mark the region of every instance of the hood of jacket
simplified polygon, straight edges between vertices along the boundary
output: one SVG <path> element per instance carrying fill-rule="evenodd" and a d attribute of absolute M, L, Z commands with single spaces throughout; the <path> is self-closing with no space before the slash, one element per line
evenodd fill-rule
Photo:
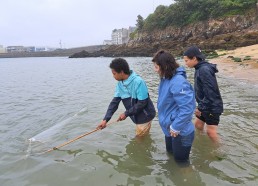
<path fill-rule="evenodd" d="M 186 72 L 184 67 L 181 66 L 176 69 L 176 74 L 181 75 L 185 77 L 187 80 L 187 77 Z"/>
<path fill-rule="evenodd" d="M 217 66 L 216 64 L 212 64 L 206 61 L 202 61 L 198 62 L 199 63 L 195 66 L 193 67 L 197 70 L 202 67 L 205 66 L 210 68 L 208 69 L 210 69 L 215 73 L 219 72 L 218 71 Z"/>
<path fill-rule="evenodd" d="M 128 78 L 127 79 L 122 81 L 124 86 L 127 86 L 137 77 L 139 76 L 132 70 L 130 70 L 130 74 Z"/>

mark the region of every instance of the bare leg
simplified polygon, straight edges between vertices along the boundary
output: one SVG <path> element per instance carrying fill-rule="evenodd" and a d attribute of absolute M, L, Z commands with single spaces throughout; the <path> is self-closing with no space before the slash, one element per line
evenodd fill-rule
<path fill-rule="evenodd" d="M 217 134 L 217 130 L 218 126 L 216 125 L 207 125 L 206 127 L 207 133 L 210 138 L 215 144 L 219 144 L 219 140 L 220 142 L 219 137 Z"/>
<path fill-rule="evenodd" d="M 205 130 L 204 129 L 204 125 L 205 123 L 201 120 L 198 118 L 196 118 L 194 123 L 195 127 L 196 128 L 201 131 Z"/>

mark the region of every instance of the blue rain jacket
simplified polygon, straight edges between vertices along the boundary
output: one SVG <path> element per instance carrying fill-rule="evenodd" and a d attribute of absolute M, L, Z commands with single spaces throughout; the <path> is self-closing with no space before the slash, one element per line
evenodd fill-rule
<path fill-rule="evenodd" d="M 179 132 L 180 135 L 184 136 L 188 135 L 194 131 L 194 126 L 192 122 L 192 117 L 196 107 L 195 100 L 194 91 L 190 83 L 187 81 L 185 69 L 182 67 L 178 67 L 174 76 L 170 79 L 162 78 L 160 82 L 159 89 L 158 104 L 157 102 L 158 112 L 158 116 L 160 125 L 165 135 L 166 136 L 170 136 L 170 129 L 176 132 Z"/>
<path fill-rule="evenodd" d="M 116 87 L 115 94 L 113 99 L 109 105 L 108 109 L 104 118 L 104 120 L 109 121 L 114 113 L 117 109 L 121 100 L 122 100 L 124 107 L 126 108 L 125 115 L 130 117 L 132 121 L 136 124 L 141 124 L 146 123 L 150 121 L 155 117 L 156 113 L 155 108 L 150 98 L 149 97 L 147 86 L 144 80 L 133 71 L 131 69 L 130 74 L 130 76 L 126 80 L 118 82 Z"/>

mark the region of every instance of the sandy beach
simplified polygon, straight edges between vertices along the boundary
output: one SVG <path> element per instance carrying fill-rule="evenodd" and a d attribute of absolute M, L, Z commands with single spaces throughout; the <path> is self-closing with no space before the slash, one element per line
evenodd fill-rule
<path fill-rule="evenodd" d="M 253 45 L 245 47 L 241 47 L 234 50 L 224 51 L 217 51 L 217 53 L 222 56 L 217 58 L 208 60 L 212 63 L 217 64 L 217 65 L 219 72 L 226 76 L 232 77 L 238 79 L 247 81 L 251 83 L 258 84 L 258 44 L 254 45 Z M 232 58 L 232 57 L 237 58 L 241 58 L 242 62 L 235 62 Z M 246 58 L 248 60 L 243 60 Z"/>

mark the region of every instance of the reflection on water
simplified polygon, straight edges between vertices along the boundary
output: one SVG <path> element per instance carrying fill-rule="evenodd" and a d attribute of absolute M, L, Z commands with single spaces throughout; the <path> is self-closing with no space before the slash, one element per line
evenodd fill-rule
<path fill-rule="evenodd" d="M 186 167 L 176 163 L 171 155 L 166 155 L 166 159 L 161 160 L 155 159 L 152 155 L 156 153 L 158 149 L 154 145 L 155 143 L 150 136 L 147 136 L 143 138 L 134 138 L 130 140 L 129 144 L 125 146 L 125 154 L 119 155 L 112 154 L 112 152 L 108 152 L 104 150 L 99 150 L 96 154 L 101 157 L 103 162 L 107 163 L 113 166 L 116 171 L 120 173 L 123 173 L 129 176 L 125 185 L 131 185 L 129 184 L 138 185 L 144 185 L 146 182 L 146 180 L 151 180 L 152 185 L 175 185 L 204 185 L 201 180 L 198 173 L 193 166 Z"/>
<path fill-rule="evenodd" d="M 218 74 L 218 80 L 224 103 L 225 111 L 221 117 L 221 121 L 218 132 L 223 143 L 216 148 L 205 134 L 196 132 L 195 139 L 190 156 L 190 167 L 179 166 L 170 155 L 166 153 L 165 148 L 164 137 L 156 117 L 152 123 L 150 135 L 142 139 L 134 138 L 135 125 L 128 119 L 110 126 L 105 129 L 84 137 L 60 149 L 49 153 L 39 154 L 32 152 L 41 152 L 42 146 L 47 150 L 94 129 L 103 117 L 114 92 L 116 82 L 113 78 L 108 66 L 113 58 L 87 58 L 79 59 L 57 58 L 20 58 L 15 59 L 0 59 L 0 121 L 0 146 L 0 181 L 1 185 L 8 186 L 18 185 L 22 186 L 33 185 L 129 185 L 197 185 L 257 185 L 258 179 L 258 124 L 258 96 L 257 87 L 242 81 L 236 81 Z M 159 78 L 153 70 L 151 58 L 127 58 L 132 69 L 146 80 L 151 98 L 155 104 L 157 100 L 157 93 Z M 29 147 L 28 139 L 41 133 L 42 144 L 33 144 Z M 187 69 L 187 74 L 191 83 L 193 83 L 193 69 Z M 114 118 L 125 109 L 120 106 Z M 81 108 L 88 108 L 81 112 Z"/>
<path fill-rule="evenodd" d="M 153 160 L 151 154 L 152 151 L 154 147 L 151 146 L 152 142 L 151 138 L 139 139 L 136 138 L 131 140 L 129 144 L 125 146 L 126 152 L 126 154 L 120 156 L 116 155 L 112 155 L 112 154 L 103 150 L 99 150 L 96 154 L 100 156 L 103 160 L 103 162 L 109 163 L 110 164 L 114 166 L 115 170 L 116 170 L 121 173 L 125 173 L 135 177 L 141 177 L 145 175 L 149 175 L 152 171 L 150 167 L 151 166 L 153 165 Z"/>

